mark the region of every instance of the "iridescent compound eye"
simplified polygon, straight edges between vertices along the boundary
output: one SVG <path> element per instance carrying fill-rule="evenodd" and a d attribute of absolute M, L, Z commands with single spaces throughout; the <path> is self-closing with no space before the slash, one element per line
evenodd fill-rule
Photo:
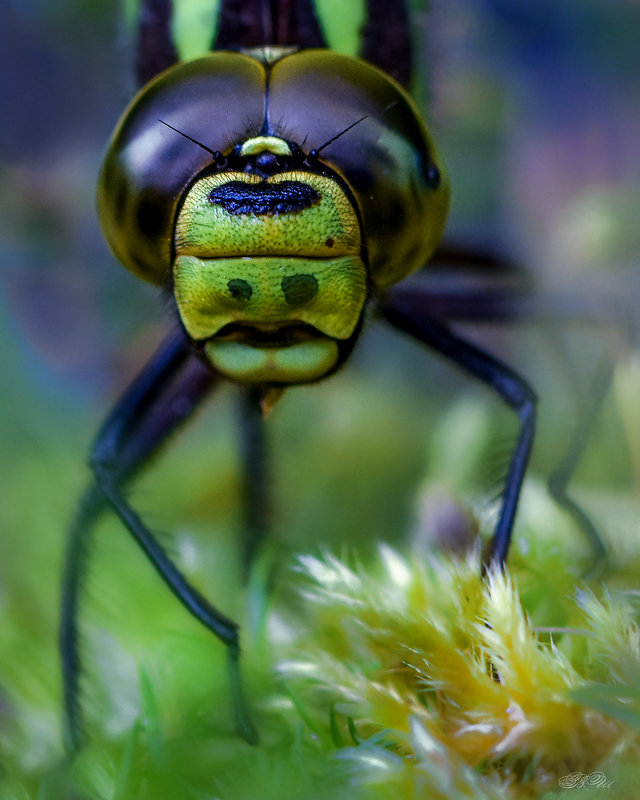
<path fill-rule="evenodd" d="M 449 186 L 434 143 L 408 95 L 387 75 L 365 62 L 321 49 L 288 54 L 267 64 L 241 53 L 220 52 L 178 65 L 165 72 L 137 95 L 117 127 L 106 155 L 98 187 L 98 209 L 106 237 L 117 258 L 137 276 L 157 284 L 165 284 L 172 271 L 178 214 L 190 189 L 203 176 L 221 171 L 254 173 L 263 178 L 287 172 L 309 172 L 328 176 L 348 199 L 359 222 L 369 279 L 374 287 L 389 286 L 423 265 L 442 236 L 449 205 Z M 267 135 L 257 136 L 255 131 L 268 131 Z M 301 223 L 300 239 L 306 235 Z"/>

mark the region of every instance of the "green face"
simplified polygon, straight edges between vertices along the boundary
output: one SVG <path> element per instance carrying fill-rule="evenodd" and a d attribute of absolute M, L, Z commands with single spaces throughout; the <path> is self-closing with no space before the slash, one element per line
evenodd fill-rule
<path fill-rule="evenodd" d="M 361 257 L 360 225 L 353 206 L 335 178 L 299 170 L 263 176 L 241 172 L 220 172 L 199 179 L 187 194 L 178 217 L 175 234 L 174 293 L 182 322 L 192 339 L 203 342 L 206 355 L 216 369 L 229 378 L 246 383 L 293 384 L 316 380 L 332 370 L 340 358 L 340 343 L 349 340 L 356 330 L 367 296 L 367 272 Z M 270 153 L 283 156 L 287 143 L 272 136 L 245 141 L 241 154 Z"/>

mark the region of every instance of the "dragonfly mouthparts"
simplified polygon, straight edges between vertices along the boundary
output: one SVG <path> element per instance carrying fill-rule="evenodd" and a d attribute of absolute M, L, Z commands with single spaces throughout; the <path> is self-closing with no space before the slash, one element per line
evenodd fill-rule
<path fill-rule="evenodd" d="M 320 331 L 311 325 L 296 321 L 288 321 L 263 323 L 252 321 L 247 323 L 241 322 L 234 322 L 224 326 L 211 340 L 242 343 L 246 345 L 267 348 L 281 348 L 325 336 Z"/>

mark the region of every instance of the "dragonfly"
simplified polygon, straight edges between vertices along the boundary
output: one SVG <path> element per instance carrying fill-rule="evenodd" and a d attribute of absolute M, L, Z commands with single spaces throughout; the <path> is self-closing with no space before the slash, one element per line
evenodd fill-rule
<path fill-rule="evenodd" d="M 173 329 L 103 422 L 90 452 L 92 481 L 82 497 L 69 534 L 63 580 L 60 638 L 64 696 L 64 735 L 70 750 L 83 742 L 83 724 L 79 698 L 80 661 L 78 619 L 89 532 L 103 511 L 115 512 L 177 600 L 227 648 L 231 696 L 239 734 L 252 743 L 258 739 L 241 689 L 239 627 L 190 583 L 125 496 L 124 488 L 167 440 L 217 388 L 228 381 L 242 386 L 243 454 L 246 475 L 244 562 L 249 566 L 266 532 L 266 472 L 263 421 L 284 390 L 321 381 L 345 367 L 371 316 L 406 334 L 489 388 L 518 418 L 518 431 L 508 465 L 497 522 L 484 558 L 485 568 L 505 564 L 536 428 L 536 394 L 523 375 L 457 331 L 454 323 L 484 317 L 500 319 L 518 315 L 522 299 L 496 293 L 441 290 L 425 281 L 402 282 L 431 261 L 447 264 L 447 251 L 441 247 L 449 207 L 450 183 L 435 140 L 408 93 L 412 62 L 408 7 L 402 2 L 368 1 L 359 59 L 328 50 L 312 0 L 222 0 L 210 54 L 180 62 L 171 33 L 171 0 L 141 0 L 136 69 L 140 89 L 115 127 L 98 180 L 98 212 L 105 238 L 118 260 L 132 273 L 164 291 L 173 315 Z M 578 444 L 554 478 L 553 493 L 589 530 L 590 522 L 565 494 L 581 450 Z M 459 252 L 456 257 L 482 263 L 475 255 Z"/>

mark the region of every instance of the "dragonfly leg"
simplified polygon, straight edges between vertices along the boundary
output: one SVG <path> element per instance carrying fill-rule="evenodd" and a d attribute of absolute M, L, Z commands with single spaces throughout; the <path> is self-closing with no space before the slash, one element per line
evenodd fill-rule
<path fill-rule="evenodd" d="M 248 48 L 267 45 L 294 46 L 302 48 L 327 47 L 315 10 L 313 0 L 257 0 L 251 4 L 243 0 L 222 0 L 218 14 L 218 24 L 213 49 L 225 49 Z"/>
<path fill-rule="evenodd" d="M 78 614 L 82 581 L 85 572 L 88 553 L 88 540 L 92 527 L 105 508 L 105 500 L 97 487 L 91 486 L 85 492 L 79 504 L 69 532 L 65 556 L 62 588 L 59 635 L 59 646 L 63 687 L 64 714 L 63 719 L 63 737 L 65 748 L 68 752 L 75 752 L 82 743 L 84 736 L 82 717 L 79 700 L 79 681 L 81 669 L 78 635 Z"/>
<path fill-rule="evenodd" d="M 263 418 L 260 406 L 262 391 L 257 387 L 247 387 L 242 390 L 239 425 L 240 435 L 240 447 L 243 473 L 244 515 L 243 525 L 244 535 L 243 568 L 246 576 L 266 532 L 268 519 L 268 477 L 266 444 Z"/>
<path fill-rule="evenodd" d="M 64 733 L 65 743 L 69 749 L 76 749 L 82 742 L 82 722 L 79 704 L 79 685 L 80 661 L 78 644 L 77 621 L 82 580 L 88 555 L 89 536 L 94 523 L 116 498 L 120 501 L 120 488 L 149 460 L 181 422 L 188 418 L 196 407 L 215 385 L 216 377 L 190 353 L 187 340 L 181 331 L 172 335 L 160 348 L 106 420 L 93 447 L 91 458 L 97 480 L 85 492 L 71 527 L 66 554 L 62 594 L 61 619 L 59 637 L 62 667 L 64 702 L 65 706 Z M 151 541 L 147 543 L 153 552 L 153 537 L 149 534 Z"/>
<path fill-rule="evenodd" d="M 633 325 L 627 314 L 602 293 L 585 296 L 555 292 L 533 291 L 522 270 L 513 270 L 510 262 L 484 255 L 478 260 L 473 251 L 450 247 L 441 251 L 442 263 L 449 268 L 438 282 L 432 276 L 420 276 L 388 291 L 391 304 L 415 315 L 427 316 L 447 324 L 453 322 L 496 323 L 533 322 L 552 332 L 554 354 L 560 361 L 569 389 L 573 391 L 578 420 L 556 466 L 548 480 L 549 493 L 570 516 L 588 540 L 595 566 L 589 570 L 602 569 L 606 563 L 606 546 L 597 528 L 584 510 L 568 493 L 568 487 L 586 448 L 599 410 L 612 383 L 614 367 L 633 340 Z M 573 324 L 586 324 L 603 332 L 610 340 L 610 345 L 596 373 L 586 387 L 572 366 L 571 355 L 562 348 L 557 336 L 557 326 L 567 327 Z M 469 281 L 469 275 L 450 274 L 450 261 L 474 270 L 476 280 Z M 484 275 L 488 282 L 477 280 Z"/>
<path fill-rule="evenodd" d="M 97 483 L 112 508 L 140 546 L 170 590 L 192 615 L 227 646 L 231 691 L 237 728 L 240 735 L 251 744 L 257 742 L 257 734 L 249 716 L 243 694 L 239 671 L 239 637 L 237 624 L 218 610 L 194 587 L 188 582 L 138 515 L 125 500 L 119 489 L 112 461 L 102 456 L 99 447 L 92 456 L 92 465 Z"/>
<path fill-rule="evenodd" d="M 517 506 L 534 438 L 536 415 L 536 395 L 524 379 L 500 361 L 451 331 L 444 325 L 411 310 L 404 309 L 398 304 L 386 303 L 381 308 L 382 316 L 395 327 L 407 333 L 432 348 L 493 389 L 519 416 L 520 428 L 509 466 L 504 488 L 500 513 L 485 565 L 503 564 L 508 553 Z"/>
<path fill-rule="evenodd" d="M 380 68 L 393 77 L 403 86 L 408 87 L 412 76 L 412 41 L 410 31 L 408 6 L 405 0 L 396 0 L 392 4 L 385 0 L 367 0 L 366 24 L 363 29 L 360 56 Z"/>
<path fill-rule="evenodd" d="M 138 26 L 138 34 L 136 60 L 136 75 L 139 86 L 143 86 L 158 74 L 169 67 L 178 62 L 179 58 L 173 42 L 171 31 L 171 24 L 173 12 L 172 0 L 142 0 Z"/>
<path fill-rule="evenodd" d="M 607 358 L 590 391 L 580 393 L 579 418 L 565 451 L 557 466 L 548 479 L 548 489 L 554 499 L 572 518 L 583 532 L 588 540 L 593 554 L 593 564 L 590 571 L 603 569 L 606 564 L 607 549 L 596 527 L 582 508 L 568 493 L 568 486 L 579 464 L 590 438 L 590 434 L 601 406 L 613 380 L 613 363 Z"/>

